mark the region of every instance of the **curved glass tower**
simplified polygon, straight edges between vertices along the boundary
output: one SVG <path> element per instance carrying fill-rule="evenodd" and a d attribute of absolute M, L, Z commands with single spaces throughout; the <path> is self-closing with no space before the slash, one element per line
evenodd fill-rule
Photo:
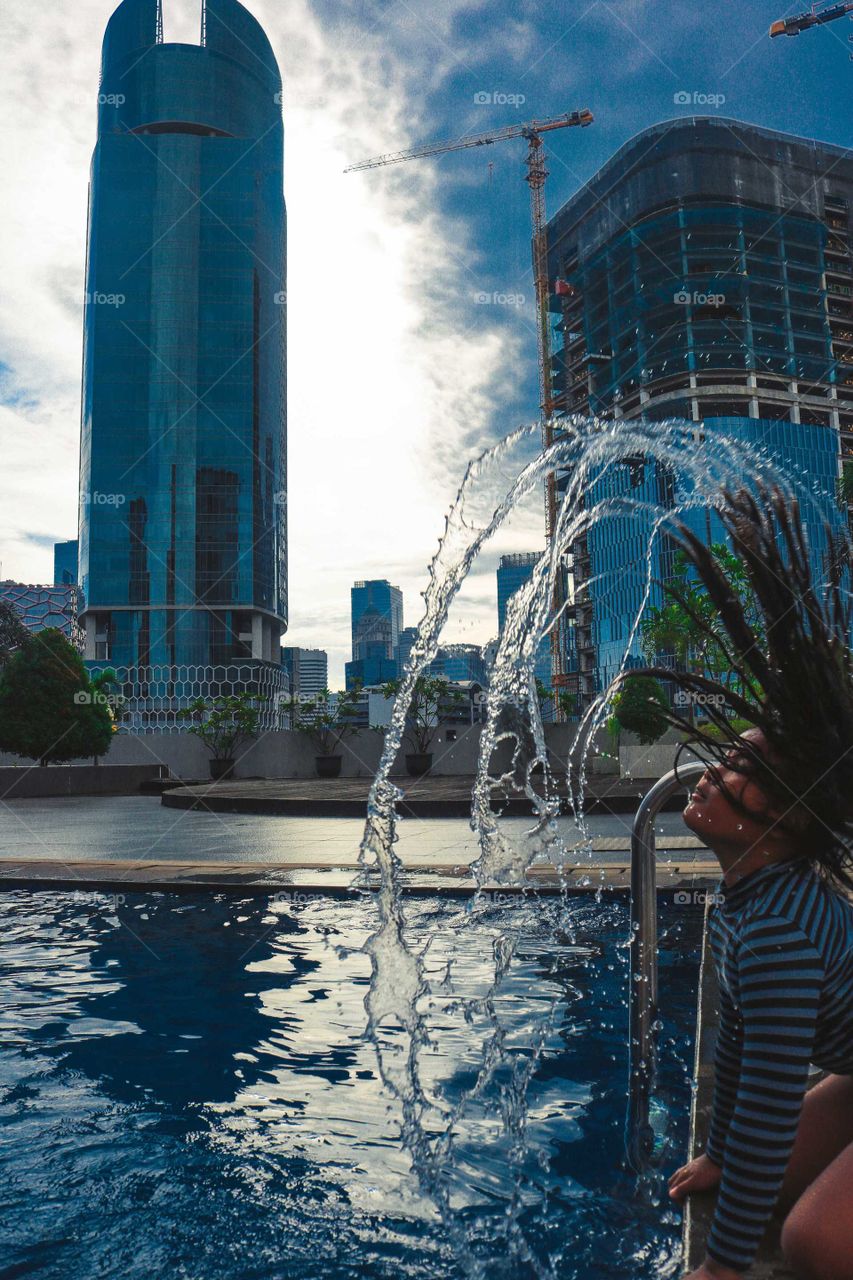
<path fill-rule="evenodd" d="M 281 78 L 269 41 L 258 23 L 237 0 L 205 0 L 200 45 L 162 43 L 162 0 L 123 0 L 106 27 L 98 103 L 98 134 L 91 173 L 84 344 L 80 485 L 79 575 L 87 660 L 119 670 L 136 729 L 172 727 L 175 711 L 189 699 L 243 688 L 274 696 L 281 678 L 279 640 L 286 626 L 285 227 Z"/>

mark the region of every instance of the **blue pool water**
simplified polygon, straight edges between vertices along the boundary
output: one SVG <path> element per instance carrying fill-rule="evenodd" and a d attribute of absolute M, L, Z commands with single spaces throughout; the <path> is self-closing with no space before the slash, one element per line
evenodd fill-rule
<path fill-rule="evenodd" d="M 375 1048 L 362 1037 L 369 964 L 358 950 L 376 921 L 371 899 L 290 901 L 132 894 L 119 898 L 21 891 L 0 893 L 2 1012 L 0 1110 L 0 1277 L 148 1280 L 343 1280 L 350 1277 L 462 1277 L 466 1272 L 400 1141 L 399 1116 L 377 1077 Z M 496 1001 L 510 1051 L 522 1054 L 555 992 L 560 1013 L 529 1087 L 527 1140 L 522 1159 L 509 1160 L 501 1117 L 500 1081 L 461 1120 L 445 1185 L 472 1252 L 493 1278 L 559 1275 L 562 1280 L 635 1280 L 678 1275 L 679 1220 L 657 1196 L 638 1199 L 622 1161 L 626 1089 L 626 903 L 582 897 L 557 905 L 485 905 L 472 924 L 465 903 L 415 899 L 408 904 L 413 938 L 428 949 L 430 1047 L 422 1062 L 426 1086 L 451 1104 L 475 1077 L 484 1034 L 475 1017 L 459 1018 L 453 997 L 487 991 L 495 939 L 508 928 L 522 931 L 522 946 Z M 671 1168 L 685 1147 L 701 911 L 666 907 L 661 952 L 664 1017 L 661 1092 L 673 1116 Z M 519 1203 L 517 1219 L 506 1213 L 513 1194 Z"/>

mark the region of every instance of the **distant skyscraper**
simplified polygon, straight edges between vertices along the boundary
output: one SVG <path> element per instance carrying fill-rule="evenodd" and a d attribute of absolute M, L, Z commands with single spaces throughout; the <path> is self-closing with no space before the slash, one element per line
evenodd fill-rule
<path fill-rule="evenodd" d="M 548 226 L 554 346 L 552 371 L 557 411 L 652 421 L 678 416 L 696 425 L 685 434 L 685 448 L 699 449 L 722 433 L 763 451 L 773 465 L 800 485 L 817 573 L 821 572 L 822 520 L 838 525 L 841 519 L 835 495 L 840 453 L 853 457 L 853 159 L 846 149 L 715 117 L 690 117 L 655 125 L 630 140 L 556 214 Z M 614 677 L 645 591 L 648 521 L 622 513 L 602 522 L 572 549 L 575 576 L 592 584 L 574 600 L 569 688 L 578 691 L 582 707 Z M 624 495 L 668 507 L 679 497 L 671 474 L 641 458 L 628 458 L 587 490 L 587 498 Z M 722 540 L 722 527 L 700 512 L 696 533 Z M 652 566 L 653 580 L 665 580 L 669 571 L 665 553 Z M 635 639 L 628 664 L 645 660 Z M 568 476 L 560 474 L 557 488 L 564 492 Z"/>
<path fill-rule="evenodd" d="M 412 648 L 417 638 L 418 632 L 418 627 L 406 627 L 401 630 L 398 643 L 394 654 L 399 674 L 402 675 L 409 660 Z"/>
<path fill-rule="evenodd" d="M 451 682 L 474 682 L 483 687 L 487 684 L 486 668 L 481 647 L 470 644 L 450 644 L 439 647 L 436 657 L 429 665 L 428 671 L 431 675 L 446 679 Z"/>
<path fill-rule="evenodd" d="M 328 654 L 325 650 L 296 647 L 282 647 L 282 663 L 288 675 L 291 693 L 307 698 L 314 698 L 328 687 Z"/>
<path fill-rule="evenodd" d="M 76 585 L 78 568 L 78 540 L 70 540 L 54 544 L 54 585 Z"/>
<path fill-rule="evenodd" d="M 280 74 L 269 42 L 260 25 L 237 0 L 205 0 L 201 44 L 163 44 L 161 0 L 123 0 L 109 21 L 104 39 L 97 143 L 92 161 L 85 319 L 80 498 L 80 579 L 87 659 L 115 667 L 130 693 L 129 712 L 134 728 L 168 727 L 178 707 L 192 697 L 243 689 L 260 692 L 272 705 L 281 683 L 280 636 L 286 626 L 285 423 L 285 223 Z"/>
<path fill-rule="evenodd" d="M 509 600 L 521 586 L 529 580 L 543 552 L 530 552 L 505 555 L 500 558 L 497 574 L 497 601 L 499 634 L 503 634 Z M 540 644 L 535 669 L 535 677 L 548 690 L 552 690 L 552 672 L 551 641 L 547 636 Z M 553 708 L 549 700 L 543 708 L 543 717 L 549 720 L 553 718 Z"/>
<path fill-rule="evenodd" d="M 398 673 L 395 655 L 403 626 L 403 602 L 402 591 L 385 580 L 356 581 L 351 590 L 352 648 L 352 661 L 346 664 L 346 682 L 349 689 L 355 684 L 372 685 L 396 678 Z"/>

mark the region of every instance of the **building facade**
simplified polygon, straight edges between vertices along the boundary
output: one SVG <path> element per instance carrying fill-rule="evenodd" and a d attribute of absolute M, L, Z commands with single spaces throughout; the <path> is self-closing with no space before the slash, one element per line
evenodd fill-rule
<path fill-rule="evenodd" d="M 255 691 L 274 705 L 281 684 L 280 639 L 287 620 L 285 369 L 285 222 L 280 74 L 269 42 L 260 25 L 237 0 L 206 0 L 198 45 L 163 43 L 161 0 L 123 0 L 108 23 L 103 46 L 97 137 L 91 172 L 84 343 L 80 484 L 79 578 L 87 660 L 116 668 L 129 699 L 127 723 L 137 730 L 173 727 L 174 713 L 191 698 L 241 690 Z"/>
<path fill-rule="evenodd" d="M 782 473 L 807 478 L 802 488 L 816 502 L 811 517 L 817 563 L 821 520 L 839 523 L 835 483 L 843 456 L 853 457 L 853 157 L 843 149 L 725 119 L 688 118 L 656 125 L 629 141 L 551 221 L 548 228 L 553 354 L 550 371 L 559 414 L 593 414 L 610 419 L 682 419 L 701 426 L 692 442 L 699 446 L 720 430 L 765 452 Z M 582 706 L 606 685 L 619 643 L 624 646 L 645 565 L 627 555 L 637 552 L 639 531 L 610 520 L 573 549 L 574 583 L 596 582 L 591 591 L 581 585 L 576 592 L 564 659 L 567 686 L 579 693 Z M 621 468 L 621 490 L 672 502 L 671 477 L 649 472 L 640 459 L 640 471 Z M 557 475 L 557 493 L 565 491 L 568 475 Z"/>
<path fill-rule="evenodd" d="M 328 654 L 325 650 L 294 647 L 282 647 L 282 664 L 288 677 L 289 689 L 292 694 L 308 700 L 315 698 L 328 688 Z"/>
<path fill-rule="evenodd" d="M 23 584 L 8 580 L 0 583 L 0 599 L 13 607 L 29 632 L 36 633 L 51 628 L 58 629 L 77 649 L 82 649 L 82 634 L 78 621 L 78 588 L 73 584 L 43 585 Z"/>
<path fill-rule="evenodd" d="M 78 574 L 78 545 L 77 540 L 69 540 L 54 544 L 54 585 L 76 585 Z"/>
<path fill-rule="evenodd" d="M 543 552 L 525 552 L 501 556 L 496 574 L 497 584 L 497 602 L 499 637 L 503 635 L 509 600 L 530 578 Z M 552 652 L 551 640 L 547 637 L 540 643 L 534 672 L 535 678 L 549 694 L 553 691 Z M 554 717 L 553 700 L 549 698 L 544 700 L 541 710 L 544 721 L 551 721 Z"/>
<path fill-rule="evenodd" d="M 374 686 L 396 678 L 398 674 L 396 655 L 403 626 L 403 598 L 401 590 L 386 580 L 357 581 L 351 589 L 351 614 L 352 660 L 345 665 L 347 689 L 357 684 Z"/>

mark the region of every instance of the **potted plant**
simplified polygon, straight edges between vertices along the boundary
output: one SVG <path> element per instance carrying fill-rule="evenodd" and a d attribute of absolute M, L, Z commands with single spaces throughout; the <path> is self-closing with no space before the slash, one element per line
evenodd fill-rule
<path fill-rule="evenodd" d="M 188 731 L 199 738 L 212 753 L 209 765 L 211 779 L 216 782 L 232 777 L 238 748 L 256 734 L 260 715 L 257 695 L 245 693 L 221 695 L 210 703 L 200 697 L 177 713 L 180 718 L 192 721 Z"/>
<path fill-rule="evenodd" d="M 359 727 L 355 721 L 355 714 L 360 692 L 360 685 L 352 689 L 333 694 L 327 689 L 322 690 L 316 697 L 304 702 L 295 696 L 290 699 L 290 719 L 292 728 L 308 737 L 316 748 L 315 767 L 318 777 L 328 779 L 340 777 L 343 757 L 337 750 L 346 738 L 357 734 Z"/>
<path fill-rule="evenodd" d="M 445 678 L 426 675 L 419 675 L 416 680 L 407 715 L 404 742 L 410 748 L 405 757 L 407 773 L 414 778 L 428 774 L 432 766 L 431 744 L 441 719 L 442 712 L 449 704 L 463 702 L 464 695 Z M 385 697 L 396 697 L 402 683 L 397 680 L 386 683 L 381 689 Z"/>

